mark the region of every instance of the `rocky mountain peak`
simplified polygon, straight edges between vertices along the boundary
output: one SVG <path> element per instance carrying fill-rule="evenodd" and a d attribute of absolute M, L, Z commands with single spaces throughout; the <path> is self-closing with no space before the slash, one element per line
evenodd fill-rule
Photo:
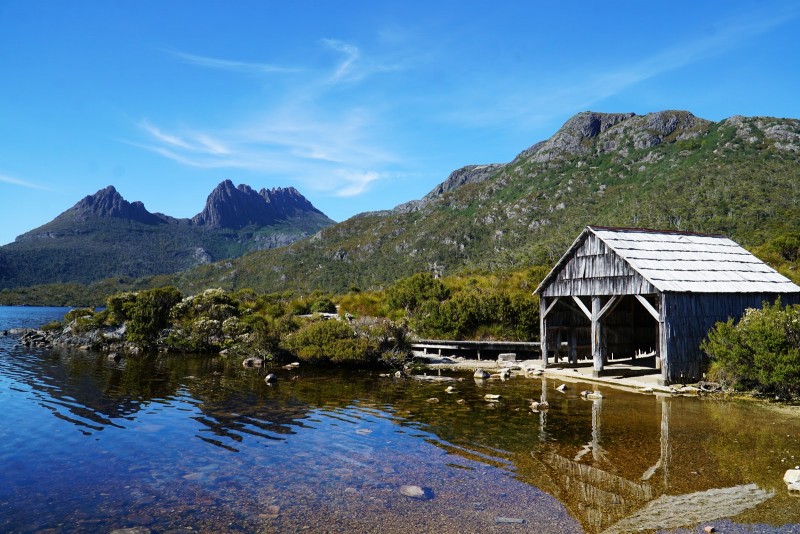
<path fill-rule="evenodd" d="M 503 168 L 505 164 L 487 164 L 485 165 L 471 165 L 463 167 L 452 172 L 445 181 L 438 185 L 421 199 L 404 203 L 394 208 L 394 211 L 403 213 L 420 210 L 437 198 L 464 185 L 474 183 L 479 183 L 485 181 Z"/>
<path fill-rule="evenodd" d="M 225 180 L 216 187 L 208 197 L 204 210 L 192 219 L 195 224 L 208 227 L 238 229 L 251 225 L 269 225 L 285 218 L 311 212 L 320 213 L 305 197 L 292 187 L 284 188 L 263 189 L 257 192 L 248 185 L 242 184 L 237 187 L 229 180 Z"/>
<path fill-rule="evenodd" d="M 149 212 L 141 201 L 131 203 L 127 201 L 111 185 L 93 194 L 85 197 L 66 213 L 75 220 L 86 220 L 96 217 L 111 217 L 128 219 L 148 224 L 155 224 L 163 222 L 163 218 Z"/>
<path fill-rule="evenodd" d="M 595 154 L 606 152 L 651 148 L 665 141 L 685 139 L 698 136 L 700 131 L 708 127 L 712 122 L 696 117 L 688 111 L 666 110 L 640 116 L 633 113 L 612 113 L 582 112 L 570 118 L 550 139 L 536 144 L 520 154 L 518 158 L 531 159 L 536 162 L 542 163 L 554 160 L 562 160 L 568 157 Z"/>
<path fill-rule="evenodd" d="M 302 194 L 293 187 L 282 188 L 278 188 L 267 189 L 263 188 L 259 191 L 259 195 L 278 213 L 285 217 L 292 216 L 304 212 L 309 212 L 322 213 L 317 209 Z"/>

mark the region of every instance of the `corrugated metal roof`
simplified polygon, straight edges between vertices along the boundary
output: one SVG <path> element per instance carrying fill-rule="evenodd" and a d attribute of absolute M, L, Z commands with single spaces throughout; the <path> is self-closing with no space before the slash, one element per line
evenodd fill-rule
<path fill-rule="evenodd" d="M 650 230 L 590 227 L 585 230 L 594 234 L 660 291 L 708 293 L 800 293 L 799 287 L 727 237 L 676 232 L 662 232 Z"/>

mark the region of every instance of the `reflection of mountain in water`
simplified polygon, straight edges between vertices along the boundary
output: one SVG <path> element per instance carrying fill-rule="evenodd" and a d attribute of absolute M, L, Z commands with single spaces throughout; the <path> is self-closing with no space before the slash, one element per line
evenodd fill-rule
<path fill-rule="evenodd" d="M 90 434 L 108 427 L 126 427 L 140 410 L 183 403 L 200 414 L 193 418 L 205 426 L 214 437 L 197 436 L 211 443 L 229 448 L 220 437 L 236 442 L 241 440 L 240 433 L 250 433 L 273 439 L 290 432 L 308 412 L 309 407 L 300 403 L 270 403 L 248 380 L 242 381 L 237 375 L 240 367 L 219 358 L 147 357 L 131 357 L 115 362 L 102 355 L 77 351 L 36 351 L 15 347 L 9 351 L 8 359 L 0 357 L 0 373 L 29 387 L 39 404 L 52 412 L 55 417 L 70 422 L 85 433 Z"/>
<path fill-rule="evenodd" d="M 29 387 L 30 394 L 36 398 L 39 405 L 51 411 L 55 417 L 68 421 L 85 433 L 103 430 L 106 426 L 125 427 L 124 420 L 131 420 L 149 398 L 120 391 L 126 383 L 131 383 L 131 372 L 137 366 L 132 366 L 126 374 L 124 365 L 107 364 L 96 356 L 66 352 L 21 350 L 14 348 L 8 356 L 0 359 L 0 374 L 13 379 Z"/>

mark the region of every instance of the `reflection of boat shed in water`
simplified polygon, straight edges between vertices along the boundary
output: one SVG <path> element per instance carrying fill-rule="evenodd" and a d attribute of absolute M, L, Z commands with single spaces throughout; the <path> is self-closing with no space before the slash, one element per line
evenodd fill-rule
<path fill-rule="evenodd" d="M 730 239 L 720 236 L 675 232 L 589 226 L 578 237 L 536 290 L 540 297 L 542 351 L 552 354 L 566 345 L 570 362 L 577 363 L 578 358 L 592 358 L 596 376 L 602 373 L 609 357 L 634 358 L 639 355 L 651 353 L 654 368 L 661 370 L 663 384 L 700 380 L 702 371 L 702 359 L 699 345 L 716 322 L 741 317 L 747 308 L 757 308 L 780 297 L 784 304 L 800 303 L 800 288 Z"/>

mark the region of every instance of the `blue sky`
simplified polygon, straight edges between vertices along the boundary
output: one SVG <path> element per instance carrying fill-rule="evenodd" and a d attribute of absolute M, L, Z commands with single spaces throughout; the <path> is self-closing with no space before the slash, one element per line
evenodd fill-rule
<path fill-rule="evenodd" d="M 712 121 L 738 114 L 800 118 L 800 9 L 794 1 L 622 2 L 483 2 L 213 1 L 0 1 L 0 245 L 50 220 L 85 196 L 111 184 L 129 201 L 141 200 L 149 210 L 187 218 L 201 211 L 209 192 L 223 179 L 260 188 L 293 186 L 338 222 L 360 212 L 387 208 L 424 195 L 455 169 L 468 164 L 506 162 L 529 146 L 552 135 L 570 116 L 583 110 L 644 113 L 666 109 L 685 109 Z"/>

